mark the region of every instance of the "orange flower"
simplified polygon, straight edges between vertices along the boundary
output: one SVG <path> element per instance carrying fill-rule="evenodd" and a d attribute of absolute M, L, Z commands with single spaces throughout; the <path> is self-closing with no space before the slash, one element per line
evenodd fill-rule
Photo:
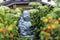
<path fill-rule="evenodd" d="M 6 34 L 7 32 L 7 30 L 5 28 L 2 32 L 4 33 L 2 34 Z"/>
<path fill-rule="evenodd" d="M 46 30 L 44 30 L 48 33 L 50 33 L 51 27 L 52 26 L 48 26 Z"/>
<path fill-rule="evenodd" d="M 53 20 L 51 18 L 50 23 L 51 24 L 53 24 Z"/>
<path fill-rule="evenodd" d="M 46 33 L 46 36 L 49 37 L 50 37 L 51 34 L 50 33 Z"/>
<path fill-rule="evenodd" d="M 49 29 L 51 29 L 51 26 L 46 27 Z"/>
<path fill-rule="evenodd" d="M 14 36 L 12 33 L 8 36 L 11 38 L 15 37 Z"/>

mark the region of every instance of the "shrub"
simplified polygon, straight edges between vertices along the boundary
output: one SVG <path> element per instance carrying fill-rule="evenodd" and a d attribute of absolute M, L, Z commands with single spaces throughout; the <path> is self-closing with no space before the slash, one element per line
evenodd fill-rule
<path fill-rule="evenodd" d="M 1 6 L 0 9 L 0 40 L 7 40 L 12 39 L 12 40 L 16 39 L 17 40 L 19 37 L 20 36 L 17 29 L 19 27 L 16 26 L 19 16 L 20 18 L 21 13 L 13 10 L 8 7 L 4 6 Z"/>
<path fill-rule="evenodd" d="M 33 21 L 32 21 L 32 24 L 33 24 L 32 27 L 37 27 L 37 30 L 35 31 L 37 34 L 36 35 L 40 36 L 40 40 L 43 40 L 46 39 L 46 40 L 49 39 L 52 40 L 54 37 L 51 37 L 51 35 L 55 36 L 55 32 L 58 32 L 57 34 L 59 35 L 58 33 L 60 32 L 57 30 L 59 27 L 60 24 L 58 23 L 58 19 L 60 19 L 60 14 L 59 15 L 60 11 L 59 10 L 60 10 L 60 8 L 57 7 L 53 7 L 48 5 L 43 5 L 40 3 L 35 2 L 34 4 L 33 3 L 30 3 L 30 6 L 32 6 L 34 8 L 29 10 L 30 11 L 31 17 Z M 56 24 L 54 25 L 55 22 Z M 51 31 L 50 29 L 52 29 Z M 56 37 L 58 37 L 57 35 Z M 39 4 L 39 5 L 36 5 Z M 37 11 L 37 10 L 39 10 Z M 53 24 L 51 25 L 51 24 Z M 39 33 L 39 32 L 41 32 Z M 49 19 L 48 19 L 49 18 Z M 34 25 L 34 26 L 33 26 Z M 52 26 L 52 27 L 51 26 Z M 48 32 L 48 33 L 47 33 Z M 53 34 L 54 34 L 54 35 Z M 46 37 L 47 36 L 47 37 Z"/>

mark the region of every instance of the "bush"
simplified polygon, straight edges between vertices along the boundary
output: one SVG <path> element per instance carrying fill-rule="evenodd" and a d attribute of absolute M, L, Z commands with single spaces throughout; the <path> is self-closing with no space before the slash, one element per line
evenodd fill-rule
<path fill-rule="evenodd" d="M 40 19 L 43 21 L 44 25 L 41 30 L 42 30 L 40 33 L 40 37 L 42 38 L 42 35 L 44 37 L 43 40 L 45 37 L 45 40 L 46 40 L 50 39 L 51 40 L 56 39 L 56 40 L 59 39 L 60 35 L 59 36 L 60 32 L 60 17 L 57 17 L 59 16 L 55 13 L 49 13 L 51 14 L 46 14 L 48 15 Z M 54 15 L 53 16 L 53 14 L 54 14 Z M 57 38 L 57 37 L 58 37 L 59 38 Z M 53 39 L 51 39 L 51 38 L 52 38 Z M 42 40 L 42 39 L 41 39 L 41 40 Z"/>
<path fill-rule="evenodd" d="M 58 21 L 58 18 L 60 20 L 60 14 L 59 13 L 60 13 L 60 8 L 57 7 L 53 7 L 48 5 L 43 5 L 41 3 L 37 3 L 38 2 L 30 3 L 29 5 L 33 7 L 34 8 L 29 10 L 30 11 L 31 17 L 33 21 L 32 22 L 33 25 L 32 25 L 32 27 L 37 27 L 37 30 L 34 32 L 39 33 L 35 35 L 37 35 L 40 36 L 40 40 L 44 40 L 45 39 L 47 40 L 48 39 L 52 40 L 56 34 L 55 34 L 55 32 L 59 35 L 58 33 L 60 33 L 57 29 L 58 29 L 60 24 L 58 23 L 59 21 Z M 57 23 L 55 25 L 50 23 Z M 57 35 L 56 38 L 60 38 Z M 52 25 L 52 28 L 50 27 Z M 51 21 L 50 19 L 52 19 Z M 52 37 L 51 35 L 53 35 Z M 52 29 L 52 30 L 49 30 Z M 40 4 L 38 5 L 38 4 Z M 48 29 L 48 28 L 50 28 Z M 47 32 L 49 32 L 47 33 Z M 38 11 L 37 11 L 38 10 Z M 48 19 L 49 18 L 49 19 Z M 58 33 L 57 32 L 58 32 Z M 46 36 L 47 36 L 47 37 Z"/>
<path fill-rule="evenodd" d="M 17 29 L 18 27 L 16 25 L 19 18 L 21 14 L 21 12 L 18 12 L 13 10 L 8 7 L 4 6 L 1 6 L 0 9 L 0 40 L 7 40 L 11 39 L 14 40 L 14 39 L 18 40 L 19 36 L 20 36 Z"/>

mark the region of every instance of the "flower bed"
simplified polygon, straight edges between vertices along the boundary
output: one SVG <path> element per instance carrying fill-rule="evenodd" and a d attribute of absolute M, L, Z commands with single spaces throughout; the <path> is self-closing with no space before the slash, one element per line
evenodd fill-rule
<path fill-rule="evenodd" d="M 1 6 L 0 9 L 0 40 L 9 40 L 9 39 L 13 40 L 17 39 L 16 40 L 19 38 L 19 34 L 17 28 L 19 28 L 15 25 L 17 25 L 17 22 L 21 14 L 21 12 L 19 9 L 18 11 L 18 7 L 16 10 L 13 10 L 7 7 L 3 6 Z"/>
<path fill-rule="evenodd" d="M 54 6 L 44 5 L 40 4 L 36 2 L 30 2 L 32 3 L 28 4 L 34 8 L 28 11 L 31 13 L 31 17 L 33 21 L 32 20 L 32 24 L 36 25 L 32 27 L 37 27 L 36 33 L 39 33 L 34 35 L 39 35 L 36 37 L 40 37 L 40 40 L 60 40 L 60 13 L 59 15 L 60 11 L 60 7 L 59 9 L 57 6 L 52 7 Z"/>
<path fill-rule="evenodd" d="M 60 38 L 60 17 L 57 17 L 58 15 L 54 13 L 49 13 L 51 14 L 47 14 L 47 16 L 42 18 L 43 19 L 41 19 L 44 24 L 44 25 L 41 30 L 40 35 L 41 39 L 43 35 L 44 36 L 43 39 L 40 40 L 43 40 L 45 36 L 45 40 L 49 40 L 47 39 L 54 40 L 59 40 Z M 54 14 L 54 15 L 53 16 L 53 14 Z"/>

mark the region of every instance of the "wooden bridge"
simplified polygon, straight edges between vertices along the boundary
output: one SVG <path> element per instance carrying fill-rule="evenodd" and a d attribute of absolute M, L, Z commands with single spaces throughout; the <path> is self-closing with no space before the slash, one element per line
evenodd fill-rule
<path fill-rule="evenodd" d="M 28 9 L 33 8 L 28 5 L 30 2 L 41 2 L 43 4 L 48 4 L 44 2 L 43 2 L 40 0 L 11 0 L 3 2 L 2 1 L 1 5 L 10 7 L 11 8 L 21 7 L 20 8 Z"/>

